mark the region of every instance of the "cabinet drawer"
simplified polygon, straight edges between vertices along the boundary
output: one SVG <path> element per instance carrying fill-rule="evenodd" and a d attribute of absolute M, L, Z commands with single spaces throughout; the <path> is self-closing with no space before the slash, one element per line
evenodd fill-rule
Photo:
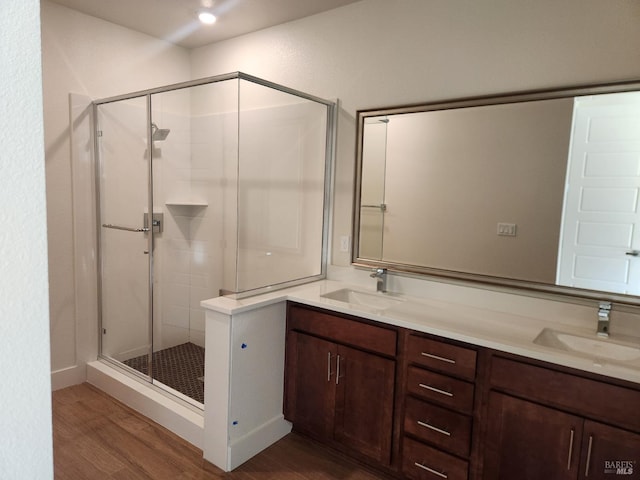
<path fill-rule="evenodd" d="M 475 380 L 476 364 L 476 351 L 469 349 L 448 344 L 438 341 L 412 335 L 408 339 L 408 358 L 409 362 L 424 366 L 428 368 L 470 380 Z"/>
<path fill-rule="evenodd" d="M 291 305 L 288 311 L 289 328 L 323 337 L 341 343 L 358 347 L 362 349 L 390 356 L 396 356 L 397 335 L 396 331 L 343 317 Z"/>
<path fill-rule="evenodd" d="M 457 458 L 433 448 L 427 446 L 409 438 L 405 437 L 404 440 L 402 458 L 402 467 L 404 475 L 408 478 L 416 480 L 467 480 L 468 476 L 468 462 Z"/>
<path fill-rule="evenodd" d="M 407 391 L 423 399 L 428 400 L 464 413 L 471 413 L 473 410 L 474 388 L 473 384 L 412 366 L 408 367 Z"/>
<path fill-rule="evenodd" d="M 470 448 L 472 418 L 410 397 L 407 397 L 405 407 L 404 432 L 412 434 L 420 439 L 461 456 L 468 456 Z"/>
<path fill-rule="evenodd" d="M 585 416 L 604 421 L 631 430 L 640 431 L 640 391 L 565 373 L 496 356 L 492 360 L 490 379 L 491 385 L 495 388 L 539 402 Z"/>

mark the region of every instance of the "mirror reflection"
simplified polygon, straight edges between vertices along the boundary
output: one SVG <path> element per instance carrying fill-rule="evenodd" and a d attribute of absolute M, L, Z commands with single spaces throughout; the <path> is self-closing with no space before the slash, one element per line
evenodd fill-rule
<path fill-rule="evenodd" d="M 592 89 L 519 96 L 414 107 L 359 112 L 359 148 L 354 263 L 387 264 L 389 268 L 539 288 L 555 285 L 620 294 L 640 295 L 640 241 L 635 234 L 638 217 L 638 194 L 640 187 L 640 93 L 626 85 L 623 91 L 611 93 L 613 89 Z"/>

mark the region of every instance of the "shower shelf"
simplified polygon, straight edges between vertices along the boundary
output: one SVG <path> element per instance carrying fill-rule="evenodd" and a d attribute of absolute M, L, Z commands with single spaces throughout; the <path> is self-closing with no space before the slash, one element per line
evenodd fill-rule
<path fill-rule="evenodd" d="M 180 202 L 168 202 L 164 203 L 169 207 L 173 206 L 186 207 L 192 207 L 196 208 L 207 207 L 209 203 L 203 202 L 199 202 L 184 201 Z"/>

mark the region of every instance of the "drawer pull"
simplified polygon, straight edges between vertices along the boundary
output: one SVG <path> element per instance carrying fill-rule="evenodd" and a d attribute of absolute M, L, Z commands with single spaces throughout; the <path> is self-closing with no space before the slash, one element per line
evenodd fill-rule
<path fill-rule="evenodd" d="M 421 352 L 421 355 L 429 358 L 434 359 L 448 363 L 455 364 L 456 364 L 456 361 L 452 359 L 447 358 L 432 354 L 424 352 Z"/>
<path fill-rule="evenodd" d="M 417 421 L 418 425 L 430 429 L 447 436 L 451 436 L 451 433 L 443 429 L 442 429 L 421 421 Z"/>
<path fill-rule="evenodd" d="M 571 463 L 573 450 L 574 438 L 574 430 L 572 427 L 570 434 L 570 440 L 568 456 L 567 465 L 567 470 L 571 470 Z"/>
<path fill-rule="evenodd" d="M 585 471 L 585 477 L 589 477 L 589 470 L 591 458 L 593 442 L 593 435 L 590 435 L 589 438 L 588 449 L 586 462 Z"/>
<path fill-rule="evenodd" d="M 446 473 L 443 473 L 436 470 L 430 468 L 420 463 L 416 462 L 413 464 L 417 467 L 429 472 L 442 478 L 447 479 L 448 477 Z"/>
<path fill-rule="evenodd" d="M 450 397 L 454 397 L 454 394 L 450 392 L 442 390 L 432 386 L 420 383 L 419 387 Z"/>

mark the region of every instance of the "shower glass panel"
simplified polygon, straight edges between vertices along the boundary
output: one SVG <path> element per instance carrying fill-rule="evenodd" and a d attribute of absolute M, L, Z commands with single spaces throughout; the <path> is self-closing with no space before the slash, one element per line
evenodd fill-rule
<path fill-rule="evenodd" d="M 95 101 L 99 246 L 100 280 L 101 356 L 201 408 L 204 400 L 205 314 L 200 301 L 218 296 L 222 292 L 242 296 L 323 277 L 326 261 L 327 180 L 334 104 L 246 75 L 237 73 Z"/>
<path fill-rule="evenodd" d="M 228 196 L 235 200 L 235 174 L 237 167 L 238 116 L 237 111 L 237 81 L 228 81 L 176 89 L 151 95 L 151 122 L 158 128 L 169 132 L 164 141 L 154 141 L 153 156 L 153 188 L 154 212 L 163 216 L 163 230 L 155 235 L 154 261 L 153 368 L 153 380 L 184 394 L 200 403 L 204 402 L 204 382 L 205 313 L 199 302 L 218 295 L 222 285 L 222 258 L 223 230 L 218 223 L 224 217 L 226 188 L 231 188 L 233 194 Z"/>
<path fill-rule="evenodd" d="M 147 116 L 146 99 L 142 97 L 115 102 L 100 106 L 97 119 L 99 132 L 96 143 L 99 151 L 99 229 L 100 255 L 101 341 L 101 350 L 103 355 L 118 361 L 123 361 L 133 357 L 148 356 L 151 350 L 151 340 L 149 322 L 149 292 L 150 258 L 148 251 L 148 233 L 143 231 L 143 216 L 148 204 L 148 175 L 149 157 L 147 149 Z"/>
<path fill-rule="evenodd" d="M 266 285 L 273 285 L 322 274 L 322 260 L 327 112 L 326 105 L 248 81 L 240 80 L 239 90 L 239 119 L 240 123 L 238 181 L 238 242 L 236 284 L 227 288 L 236 292 L 250 291 Z"/>

